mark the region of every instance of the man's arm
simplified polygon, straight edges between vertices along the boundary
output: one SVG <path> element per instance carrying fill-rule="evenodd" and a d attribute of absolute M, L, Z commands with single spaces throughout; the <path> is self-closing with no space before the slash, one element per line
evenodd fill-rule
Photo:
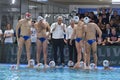
<path fill-rule="evenodd" d="M 109 14 L 113 13 L 112 12 L 112 8 L 110 6 L 109 10 Z"/>
<path fill-rule="evenodd" d="M 51 34 L 54 30 L 55 32 L 55 30 L 57 26 L 57 24 L 55 23 L 53 23 L 50 28 L 50 30 Z"/>
<path fill-rule="evenodd" d="M 95 24 L 96 29 L 100 39 L 102 37 L 102 33 L 101 29 L 96 25 L 98 24 Z"/>
<path fill-rule="evenodd" d="M 98 44 L 101 44 L 102 40 L 102 33 L 101 29 L 96 25 L 98 24 L 95 24 L 96 29 L 98 36 L 99 34 L 98 40 Z"/>
<path fill-rule="evenodd" d="M 66 31 L 66 26 L 63 22 L 62 28 L 65 33 Z"/>
<path fill-rule="evenodd" d="M 69 38 L 69 32 L 67 27 L 66 29 L 66 40 L 70 39 Z"/>
<path fill-rule="evenodd" d="M 99 16 L 100 10 L 102 8 L 97 8 L 97 12 Z"/>
<path fill-rule="evenodd" d="M 72 41 L 74 38 L 76 34 L 76 27 L 74 27 L 73 32 L 71 36 L 70 43 L 72 46 Z"/>
<path fill-rule="evenodd" d="M 21 22 L 20 20 L 17 24 L 16 29 L 16 36 L 18 42 L 18 30 L 19 30 L 21 26 Z"/>
<path fill-rule="evenodd" d="M 113 44 L 113 41 L 110 40 L 110 35 L 107 39 L 107 41 L 111 44 Z"/>
<path fill-rule="evenodd" d="M 49 39 L 50 33 L 50 26 L 48 22 L 46 22 L 47 29 L 46 33 L 47 31 L 47 36 Z"/>
<path fill-rule="evenodd" d="M 3 34 L 3 33 L 1 29 L 0 30 L 0 38 Z"/>

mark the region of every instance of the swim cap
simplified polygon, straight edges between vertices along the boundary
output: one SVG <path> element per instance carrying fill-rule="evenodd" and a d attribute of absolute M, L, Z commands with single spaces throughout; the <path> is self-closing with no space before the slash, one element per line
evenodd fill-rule
<path fill-rule="evenodd" d="M 80 61 L 80 68 L 84 68 L 84 62 L 82 61 Z"/>
<path fill-rule="evenodd" d="M 90 69 L 95 69 L 95 67 L 96 67 L 94 63 L 91 63 L 90 65 Z"/>
<path fill-rule="evenodd" d="M 35 64 L 35 61 L 32 59 L 29 60 L 29 65 L 32 66 L 36 65 Z"/>
<path fill-rule="evenodd" d="M 74 62 L 73 61 L 69 61 L 68 64 L 69 68 L 70 67 L 74 66 Z"/>
<path fill-rule="evenodd" d="M 41 63 L 38 63 L 37 66 L 38 69 L 43 69 L 44 67 L 45 66 Z"/>
<path fill-rule="evenodd" d="M 55 62 L 54 61 L 50 61 L 49 66 L 51 67 L 55 67 Z"/>
<path fill-rule="evenodd" d="M 25 15 L 26 20 L 27 19 L 30 19 L 31 18 L 31 14 L 27 12 Z"/>
<path fill-rule="evenodd" d="M 10 70 L 17 70 L 17 66 L 15 65 L 11 65 L 10 68 Z"/>
<path fill-rule="evenodd" d="M 77 23 L 79 22 L 79 17 L 78 16 L 74 16 L 73 18 L 76 24 Z"/>
<path fill-rule="evenodd" d="M 104 60 L 103 63 L 103 64 L 104 67 L 108 67 L 109 65 L 109 61 L 108 60 Z"/>
<path fill-rule="evenodd" d="M 90 21 L 89 17 L 86 17 L 83 19 L 84 23 L 89 23 Z"/>
<path fill-rule="evenodd" d="M 43 20 L 45 19 L 41 16 L 38 16 L 37 20 L 38 22 L 42 20 Z"/>

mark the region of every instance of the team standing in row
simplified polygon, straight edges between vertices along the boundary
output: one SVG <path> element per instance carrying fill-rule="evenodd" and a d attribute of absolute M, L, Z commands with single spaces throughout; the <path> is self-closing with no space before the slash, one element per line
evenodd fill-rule
<path fill-rule="evenodd" d="M 39 16 L 37 19 L 37 21 L 34 25 L 35 29 L 37 32 L 35 38 L 36 36 L 36 44 L 37 48 L 36 55 L 36 61 L 38 65 L 40 62 L 40 54 L 43 49 L 44 59 L 44 64 L 46 68 L 47 66 L 47 52 L 48 40 L 49 36 L 51 36 L 53 48 L 54 62 L 55 60 L 56 65 L 59 65 L 58 61 L 56 60 L 58 59 L 57 54 L 58 48 L 59 48 L 61 63 L 60 65 L 64 65 L 63 66 L 65 65 L 64 60 L 64 52 L 63 54 L 64 47 L 64 43 L 68 43 L 69 53 L 69 60 L 75 62 L 74 68 L 79 68 L 82 55 L 81 57 L 81 52 L 84 53 L 84 64 L 85 68 L 89 68 L 90 62 L 90 56 L 91 48 L 93 54 L 95 66 L 97 67 L 97 50 L 96 35 L 97 32 L 98 36 L 98 43 L 101 43 L 101 39 L 102 33 L 99 27 L 94 23 L 89 21 L 92 20 L 88 17 L 82 18 L 84 19 L 79 20 L 79 17 L 75 16 L 75 20 L 74 18 L 70 20 L 70 26 L 66 27 L 66 25 L 62 22 L 63 20 L 62 16 L 58 16 L 57 21 L 58 22 L 53 23 L 50 27 L 48 22 L 45 21 L 43 17 Z M 26 48 L 27 59 L 28 63 L 28 68 L 29 66 L 31 57 L 30 56 L 31 38 L 30 39 L 31 33 L 31 25 L 30 21 L 31 19 L 31 15 L 30 13 L 26 13 L 25 16 L 25 18 L 20 20 L 19 21 L 16 27 L 16 34 L 18 45 L 17 62 L 17 66 L 19 66 L 20 62 L 21 55 L 22 51 L 23 44 L 25 44 Z M 20 38 L 18 32 L 20 28 Z M 73 54 L 74 56 L 75 57 L 74 59 L 76 60 L 73 60 Z M 65 35 L 66 33 L 66 37 L 65 39 Z M 73 49 L 74 49 L 74 53 L 73 53 Z M 52 37 L 51 35 L 52 32 Z"/>

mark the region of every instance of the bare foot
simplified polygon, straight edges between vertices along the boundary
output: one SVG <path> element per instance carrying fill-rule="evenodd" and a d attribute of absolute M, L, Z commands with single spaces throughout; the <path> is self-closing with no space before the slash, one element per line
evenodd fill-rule
<path fill-rule="evenodd" d="M 74 67 L 74 69 L 79 69 L 80 67 L 80 62 L 77 62 Z"/>
<path fill-rule="evenodd" d="M 19 66 L 19 64 L 16 65 L 16 70 L 18 70 Z"/>

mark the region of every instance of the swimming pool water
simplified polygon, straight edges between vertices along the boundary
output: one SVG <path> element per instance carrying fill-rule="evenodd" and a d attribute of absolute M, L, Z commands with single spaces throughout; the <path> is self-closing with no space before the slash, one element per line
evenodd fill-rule
<path fill-rule="evenodd" d="M 20 67 L 19 70 L 15 71 L 16 70 L 11 70 L 9 69 L 10 65 L 0 65 L 0 80 L 120 80 L 120 69 L 106 70 L 104 70 L 101 68 L 97 70 L 76 70 L 70 69 L 66 67 L 65 68 L 49 69 L 37 71 L 36 69 L 29 69 L 24 66 L 25 67 Z"/>

